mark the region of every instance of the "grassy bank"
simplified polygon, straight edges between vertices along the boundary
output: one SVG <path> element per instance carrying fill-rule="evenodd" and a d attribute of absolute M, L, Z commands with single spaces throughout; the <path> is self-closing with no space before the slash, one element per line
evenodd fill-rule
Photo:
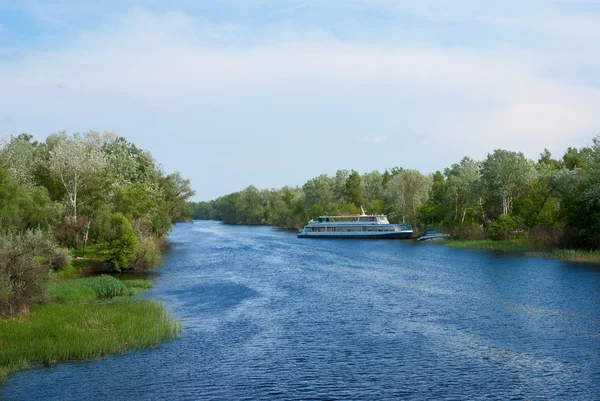
<path fill-rule="evenodd" d="M 561 260 L 572 262 L 587 263 L 591 263 L 600 264 L 600 251 L 571 250 L 567 249 L 558 249 L 548 252 L 530 252 L 526 253 L 527 256 L 538 257 Z"/>
<path fill-rule="evenodd" d="M 527 252 L 536 250 L 535 246 L 530 242 L 525 239 L 516 239 L 514 240 L 499 241 L 487 240 L 465 241 L 456 241 L 454 240 L 450 241 L 445 245 L 451 248 L 470 249 L 475 249 L 508 252 Z"/>
<path fill-rule="evenodd" d="M 131 295 L 139 294 L 152 286 L 151 282 L 144 280 L 121 281 L 109 276 L 81 278 L 54 281 L 49 285 L 48 292 L 52 300 L 51 304 L 35 307 L 28 314 L 5 320 L 0 320 L 0 383 L 4 382 L 11 373 L 39 364 L 51 366 L 61 361 L 76 361 L 124 353 L 128 350 L 150 348 L 179 335 L 182 328 L 164 310 L 161 304 L 152 301 L 131 299 Z"/>
<path fill-rule="evenodd" d="M 526 256 L 561 260 L 573 262 L 594 263 L 600 264 L 600 251 L 592 251 L 576 250 L 560 249 L 548 250 L 537 247 L 526 239 L 514 239 L 516 240 L 498 241 L 487 240 L 467 241 L 450 241 L 445 245 L 451 248 L 488 250 L 492 251 L 525 253 Z"/>

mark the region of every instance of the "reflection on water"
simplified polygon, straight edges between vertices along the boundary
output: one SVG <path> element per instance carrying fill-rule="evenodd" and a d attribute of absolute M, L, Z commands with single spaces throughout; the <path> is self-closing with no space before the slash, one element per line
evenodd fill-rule
<path fill-rule="evenodd" d="M 172 244 L 159 275 L 152 276 L 157 286 L 144 296 L 163 301 L 184 323 L 184 336 L 157 349 L 97 361 L 61 364 L 52 369 L 39 368 L 17 374 L 0 391 L 0 399 L 70 400 L 239 399 L 559 399 L 570 400 L 599 399 L 600 390 L 600 270 L 596 267 L 486 252 L 448 249 L 441 245 L 416 243 L 411 241 L 302 240 L 289 233 L 265 227 L 234 227 L 212 222 L 198 222 L 193 225 L 177 225 L 171 236 Z"/>

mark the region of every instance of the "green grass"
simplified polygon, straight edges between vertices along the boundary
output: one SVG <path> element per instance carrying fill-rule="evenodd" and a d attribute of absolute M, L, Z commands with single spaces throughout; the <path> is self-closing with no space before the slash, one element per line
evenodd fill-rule
<path fill-rule="evenodd" d="M 578 250 L 558 249 L 550 250 L 537 247 L 526 239 L 515 239 L 517 240 L 497 241 L 488 240 L 466 241 L 450 241 L 445 245 L 451 248 L 488 250 L 492 251 L 511 252 L 518 252 L 525 253 L 526 256 L 553 259 L 576 262 L 591 263 L 600 263 L 600 251 L 590 251 Z"/>
<path fill-rule="evenodd" d="M 79 279 L 63 280 L 58 280 L 51 282 L 48 286 L 48 293 L 52 300 L 59 303 L 73 303 L 90 302 L 96 300 L 96 294 L 95 292 L 85 279 L 77 278 Z"/>
<path fill-rule="evenodd" d="M 86 248 L 85 252 L 81 249 L 73 250 L 71 254 L 75 257 L 84 257 L 88 259 L 104 260 L 104 256 L 101 253 L 97 246 L 98 245 L 88 245 Z"/>
<path fill-rule="evenodd" d="M 123 282 L 126 287 L 125 291 L 126 295 L 130 296 L 134 296 L 145 292 L 149 289 L 153 287 L 153 283 L 150 280 L 136 279 L 134 280 L 124 280 Z"/>
<path fill-rule="evenodd" d="M 535 250 L 536 248 L 533 244 L 526 239 L 516 239 L 514 240 L 498 241 L 488 240 L 466 241 L 450 241 L 445 245 L 451 248 L 470 249 L 474 249 L 509 252 L 526 252 Z"/>
<path fill-rule="evenodd" d="M 600 263 L 600 251 L 568 250 L 570 249 L 560 249 L 554 250 L 551 254 L 551 258 L 556 259 L 575 262 L 594 263 Z"/>
<path fill-rule="evenodd" d="M 129 350 L 155 347 L 162 342 L 179 336 L 181 332 L 181 325 L 165 312 L 161 304 L 152 301 L 131 299 L 122 295 L 143 292 L 153 285 L 146 280 L 130 280 L 122 282 L 111 276 L 94 277 L 54 281 L 49 285 L 48 292 L 55 303 L 33 308 L 28 314 L 11 319 L 0 320 L 0 385 L 12 373 L 39 364 L 51 366 L 61 361 L 74 360 L 82 360 L 125 353 Z M 121 293 L 116 293 L 116 288 L 121 288 Z"/>

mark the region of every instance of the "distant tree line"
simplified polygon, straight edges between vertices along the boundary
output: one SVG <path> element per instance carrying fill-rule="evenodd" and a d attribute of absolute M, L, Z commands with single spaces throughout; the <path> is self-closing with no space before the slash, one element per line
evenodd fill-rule
<path fill-rule="evenodd" d="M 189 203 L 195 219 L 219 220 L 227 224 L 266 224 L 288 229 L 296 229 L 303 226 L 309 218 L 321 215 L 358 214 L 362 205 L 368 213 L 383 213 L 388 215 L 391 221 L 404 221 L 417 231 L 433 226 L 451 231 L 456 238 L 475 239 L 505 239 L 526 235 L 538 245 L 590 249 L 600 249 L 600 136 L 596 136 L 590 146 L 568 149 L 561 158 L 554 158 L 546 148 L 536 161 L 528 159 L 522 153 L 497 149 L 481 162 L 466 157 L 441 171 L 426 176 L 418 171 L 396 167 L 383 172 L 375 171 L 361 175 L 355 171 L 339 170 L 334 177 L 321 175 L 310 180 L 302 186 L 260 190 L 253 186 L 208 202 Z"/>
<path fill-rule="evenodd" d="M 115 134 L 90 131 L 81 135 L 61 132 L 48 136 L 44 142 L 38 142 L 28 133 L 0 140 L 0 315 L 14 313 L 42 296 L 42 284 L 51 271 L 71 267 L 71 251 L 93 246 L 106 267 L 114 271 L 151 268 L 160 262 L 160 247 L 173 222 L 183 219 L 190 219 L 188 201 L 193 194 L 189 181 L 182 178 L 179 173 L 165 174 L 150 154 Z"/>

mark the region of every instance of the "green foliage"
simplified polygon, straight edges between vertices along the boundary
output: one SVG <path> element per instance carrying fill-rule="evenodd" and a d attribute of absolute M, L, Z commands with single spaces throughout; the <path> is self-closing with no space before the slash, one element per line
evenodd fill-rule
<path fill-rule="evenodd" d="M 114 213 L 107 219 L 107 223 L 102 225 L 102 230 L 99 234 L 99 247 L 106 260 L 107 265 L 113 270 L 118 272 L 129 267 L 129 263 L 133 256 L 138 243 L 138 239 L 133 230 L 131 224 L 122 213 Z"/>
<path fill-rule="evenodd" d="M 50 237 L 39 230 L 25 232 L 22 234 L 10 234 L 0 237 L 0 316 L 6 316 L 27 311 L 30 306 L 45 299 L 44 286 L 48 279 L 50 270 L 53 266 L 55 254 L 61 253 Z"/>
<path fill-rule="evenodd" d="M 59 270 L 63 270 L 67 269 L 71 266 L 72 262 L 72 258 L 71 253 L 68 249 L 56 247 L 51 247 L 49 254 L 49 258 L 48 260 L 50 268 L 57 271 Z"/>
<path fill-rule="evenodd" d="M 353 170 L 352 171 L 346 180 L 345 186 L 345 190 L 346 200 L 354 205 L 359 208 L 363 205 L 363 197 L 362 182 L 360 174 L 357 171 Z"/>
<path fill-rule="evenodd" d="M 158 183 L 162 197 L 162 207 L 173 223 L 174 222 L 181 220 L 182 214 L 186 209 L 188 199 L 196 193 L 191 188 L 190 181 L 181 177 L 180 173 L 177 172 L 160 179 Z"/>
<path fill-rule="evenodd" d="M 51 225 L 59 216 L 61 212 L 60 204 L 54 202 L 49 198 L 47 190 L 43 187 L 31 186 L 24 186 L 13 180 L 11 180 L 7 173 L 0 166 L 0 232 L 20 232 L 32 229 L 37 229 L 48 230 Z"/>
<path fill-rule="evenodd" d="M 129 262 L 128 269 L 140 270 L 149 269 L 159 265 L 161 261 L 161 255 L 156 242 L 153 237 L 145 236 L 140 238 L 138 243 Z"/>
<path fill-rule="evenodd" d="M 489 231 L 489 235 L 490 239 L 495 240 L 506 240 L 514 238 L 516 235 L 517 224 L 511 215 L 501 215 L 498 219 L 491 224 Z"/>
<path fill-rule="evenodd" d="M 429 196 L 427 201 L 423 203 L 419 211 L 420 219 L 424 226 L 434 226 L 442 224 L 449 214 L 449 208 L 448 206 L 450 203 L 448 186 L 442 172 L 436 171 L 432 177 L 432 185 L 429 192 Z"/>
<path fill-rule="evenodd" d="M 536 171 L 534 168 L 533 163 L 526 159 L 522 153 L 508 151 L 497 149 L 485 159 L 482 165 L 482 178 L 483 186 L 490 204 L 495 206 L 493 215 L 498 216 L 499 214 L 506 215 L 510 212 L 515 199 L 522 195 L 536 178 Z"/>

